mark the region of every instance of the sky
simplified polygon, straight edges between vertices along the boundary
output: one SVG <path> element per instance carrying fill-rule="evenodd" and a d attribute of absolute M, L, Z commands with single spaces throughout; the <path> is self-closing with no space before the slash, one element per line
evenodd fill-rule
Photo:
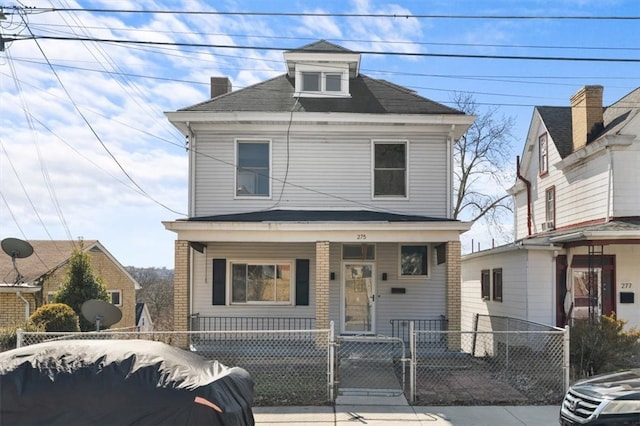
<path fill-rule="evenodd" d="M 569 106 L 569 98 L 585 84 L 604 85 L 604 104 L 608 106 L 640 85 L 640 7 L 637 0 L 452 0 L 376 1 L 372 0 L 168 1 L 75 1 L 69 0 L 5 1 L 1 3 L 6 19 L 0 20 L 4 48 L 0 53 L 0 240 L 9 237 L 27 240 L 98 239 L 123 266 L 174 268 L 174 233 L 166 230 L 161 222 L 187 217 L 187 161 L 184 136 L 169 123 L 164 113 L 205 101 L 210 97 L 209 81 L 212 76 L 229 76 L 235 91 L 284 73 L 283 52 L 323 39 L 362 53 L 361 73 L 410 88 L 422 96 L 452 106 L 456 93 L 471 93 L 481 113 L 492 109 L 496 117 L 513 118 L 511 168 L 523 147 L 535 105 Z M 514 222 L 508 217 L 498 233 L 479 222 L 461 237 L 463 252 L 507 242 Z M 486 191 L 504 192 L 505 188 L 487 185 Z"/>

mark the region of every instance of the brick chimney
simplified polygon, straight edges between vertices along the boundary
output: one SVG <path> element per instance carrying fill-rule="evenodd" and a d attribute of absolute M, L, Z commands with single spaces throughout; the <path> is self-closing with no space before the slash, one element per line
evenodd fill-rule
<path fill-rule="evenodd" d="M 211 77 L 210 81 L 211 89 L 211 99 L 221 95 L 228 93 L 232 91 L 232 87 L 231 82 L 228 77 Z"/>
<path fill-rule="evenodd" d="M 603 129 L 603 86 L 599 85 L 586 85 L 570 98 L 571 106 L 573 142 L 573 150 L 574 152 L 583 147 L 595 137 Z"/>

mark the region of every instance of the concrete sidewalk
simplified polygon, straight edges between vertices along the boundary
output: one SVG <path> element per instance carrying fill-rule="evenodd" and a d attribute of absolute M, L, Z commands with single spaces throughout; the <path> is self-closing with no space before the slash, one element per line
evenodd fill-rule
<path fill-rule="evenodd" d="M 256 425 L 262 426 L 271 425 L 301 426 L 305 425 L 318 426 L 332 425 L 337 426 L 357 425 L 378 426 L 400 425 L 441 426 L 541 426 L 558 425 L 559 406 L 430 406 L 386 405 L 361 405 L 354 405 L 279 407 L 257 407 L 253 409 Z"/>

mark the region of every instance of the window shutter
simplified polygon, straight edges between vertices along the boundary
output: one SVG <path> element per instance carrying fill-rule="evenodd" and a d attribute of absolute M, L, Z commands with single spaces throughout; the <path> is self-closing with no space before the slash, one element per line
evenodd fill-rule
<path fill-rule="evenodd" d="M 226 301 L 226 259 L 213 259 L 213 266 L 212 305 L 225 305 Z"/>
<path fill-rule="evenodd" d="M 301 306 L 309 306 L 309 259 L 296 259 L 296 305 Z"/>

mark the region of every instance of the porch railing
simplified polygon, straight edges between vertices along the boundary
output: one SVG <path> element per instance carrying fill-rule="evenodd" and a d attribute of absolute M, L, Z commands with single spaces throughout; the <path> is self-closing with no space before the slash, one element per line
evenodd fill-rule
<path fill-rule="evenodd" d="M 415 331 L 447 331 L 448 321 L 444 315 L 440 315 L 440 318 L 430 319 L 391 319 L 390 321 L 392 329 L 392 337 L 396 337 L 402 339 L 405 344 L 409 344 L 410 328 L 410 323 L 413 322 Z M 436 335 L 439 342 L 444 335 Z"/>
<path fill-rule="evenodd" d="M 315 329 L 315 318 L 307 317 L 237 317 L 205 316 L 193 315 L 191 318 L 191 331 L 234 331 L 257 330 L 271 331 L 282 330 L 310 330 Z"/>

